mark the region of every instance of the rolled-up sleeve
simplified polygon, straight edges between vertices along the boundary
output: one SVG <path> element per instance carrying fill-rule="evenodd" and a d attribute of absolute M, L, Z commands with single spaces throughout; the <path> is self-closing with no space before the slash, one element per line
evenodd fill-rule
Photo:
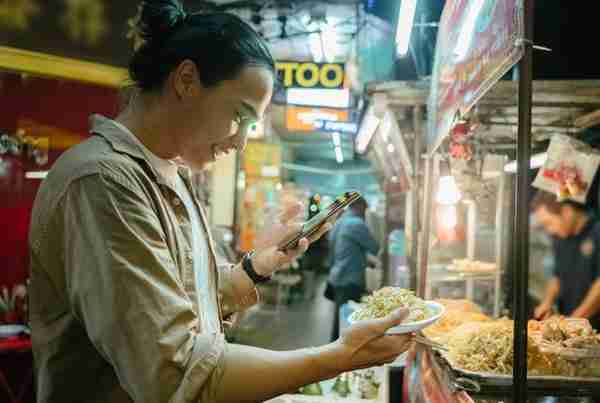
<path fill-rule="evenodd" d="M 71 184 L 62 200 L 66 233 L 64 239 L 64 257 L 69 298 L 75 315 L 83 324 L 91 341 L 99 352 L 113 368 L 122 386 L 135 402 L 173 402 L 208 401 L 222 374 L 226 343 L 221 333 L 208 334 L 202 333 L 192 302 L 185 292 L 173 257 L 165 242 L 165 234 L 150 198 L 142 185 L 133 179 L 115 173 L 86 176 Z"/>

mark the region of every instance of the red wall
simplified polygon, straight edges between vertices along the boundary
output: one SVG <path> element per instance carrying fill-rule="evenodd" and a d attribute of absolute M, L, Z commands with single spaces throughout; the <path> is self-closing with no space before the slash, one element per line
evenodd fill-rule
<path fill-rule="evenodd" d="M 0 131 L 14 135 L 19 127 L 19 122 L 30 120 L 41 126 L 39 130 L 28 128 L 25 134 L 33 137 L 48 136 L 50 144 L 49 161 L 45 166 L 39 166 L 26 156 L 0 155 L 0 286 L 5 285 L 11 286 L 16 283 L 24 283 L 27 277 L 28 265 L 27 236 L 31 209 L 40 180 L 25 178 L 25 172 L 33 170 L 37 171 L 50 169 L 53 161 L 64 151 L 64 134 L 68 136 L 71 142 L 87 137 L 89 114 L 99 113 L 112 117 L 116 114 L 118 107 L 118 92 L 114 89 L 73 82 L 41 78 L 23 77 L 17 74 L 7 73 L 0 73 Z"/>

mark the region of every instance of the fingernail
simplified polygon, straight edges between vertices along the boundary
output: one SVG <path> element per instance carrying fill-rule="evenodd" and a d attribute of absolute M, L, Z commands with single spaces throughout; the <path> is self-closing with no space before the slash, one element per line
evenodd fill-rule
<path fill-rule="evenodd" d="M 393 315 L 394 319 L 402 319 L 408 315 L 409 311 L 409 309 L 407 308 L 401 308 L 395 311 L 394 311 L 392 315 Z"/>

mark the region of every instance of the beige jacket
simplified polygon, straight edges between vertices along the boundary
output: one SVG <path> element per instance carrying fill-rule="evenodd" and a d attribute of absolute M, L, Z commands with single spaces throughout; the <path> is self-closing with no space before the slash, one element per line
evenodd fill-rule
<path fill-rule="evenodd" d="M 169 180 L 154 169 L 132 137 L 110 119 L 95 115 L 92 119 L 92 137 L 64 153 L 41 185 L 34 205 L 30 230 L 31 270 L 30 313 L 36 373 L 38 402 L 53 403 L 82 402 L 210 402 L 223 370 L 223 354 L 226 347 L 221 318 L 256 303 L 258 297 L 256 291 L 233 281 L 232 267 L 217 268 L 214 251 L 204 212 L 191 185 L 189 169 L 178 169 L 199 208 L 209 242 L 210 284 L 205 288 L 214 294 L 211 306 L 198 306 L 197 290 L 190 244 L 191 236 L 190 221 Z M 200 310 L 219 310 L 222 331 L 214 335 L 203 331 Z"/>

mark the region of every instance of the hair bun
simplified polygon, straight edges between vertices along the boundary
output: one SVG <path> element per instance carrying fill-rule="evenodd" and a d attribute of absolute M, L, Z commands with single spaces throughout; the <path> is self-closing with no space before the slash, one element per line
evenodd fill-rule
<path fill-rule="evenodd" d="M 177 0 L 145 0 L 140 3 L 138 10 L 138 14 L 132 23 L 134 32 L 134 48 L 136 49 L 145 44 L 160 42 L 170 35 L 179 25 L 185 21 L 187 15 L 183 8 L 182 4 Z"/>

